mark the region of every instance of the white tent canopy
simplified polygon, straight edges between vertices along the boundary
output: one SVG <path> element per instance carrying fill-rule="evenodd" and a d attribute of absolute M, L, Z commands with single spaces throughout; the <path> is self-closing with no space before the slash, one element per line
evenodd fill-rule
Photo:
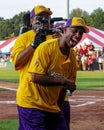
<path fill-rule="evenodd" d="M 12 49 L 14 45 L 14 43 L 17 37 L 13 37 L 15 38 L 11 38 L 7 40 L 3 41 L 0 42 L 0 50 L 2 53 L 6 53 L 11 52 Z"/>

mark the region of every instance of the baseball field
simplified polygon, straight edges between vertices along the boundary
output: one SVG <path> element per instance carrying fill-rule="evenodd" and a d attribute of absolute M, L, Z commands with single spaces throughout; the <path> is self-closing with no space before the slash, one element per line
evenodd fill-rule
<path fill-rule="evenodd" d="M 77 74 L 77 79 L 76 83 L 77 85 L 77 89 L 73 94 L 72 96 L 69 96 L 69 100 L 71 105 L 71 130 L 104 130 L 104 71 L 98 72 L 100 71 L 85 71 L 87 72 L 82 71 L 78 71 Z M 16 91 L 18 87 L 19 77 L 19 72 L 17 72 L 12 69 L 0 69 L 0 130 L 17 130 L 18 128 L 18 116 L 16 107 L 15 98 Z"/>

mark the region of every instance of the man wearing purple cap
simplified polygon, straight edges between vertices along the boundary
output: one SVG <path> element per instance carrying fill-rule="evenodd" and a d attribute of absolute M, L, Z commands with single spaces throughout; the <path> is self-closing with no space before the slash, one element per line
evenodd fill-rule
<path fill-rule="evenodd" d="M 25 128 L 25 121 L 23 121 L 22 114 L 25 116 L 27 116 L 30 111 L 30 110 L 25 109 L 29 112 L 26 112 L 26 114 L 21 113 L 26 111 L 24 110 L 23 112 L 23 108 L 33 108 L 33 106 L 27 104 L 26 106 L 25 102 L 26 104 L 25 100 L 26 101 L 24 93 L 27 93 L 27 95 L 29 95 L 29 91 L 27 92 L 25 90 L 30 87 L 30 82 L 26 77 L 28 68 L 30 64 L 31 60 L 32 57 L 36 47 L 42 42 L 45 40 L 51 38 L 49 37 L 53 37 L 49 35 L 45 37 L 47 38 L 39 36 L 39 34 L 36 34 L 36 30 L 40 27 L 41 27 L 41 23 L 37 18 L 38 16 L 42 19 L 46 18 L 48 20 L 47 24 L 47 28 L 49 28 L 50 20 L 50 16 L 52 13 L 53 12 L 44 6 L 42 5 L 38 5 L 34 7 L 34 8 L 30 13 L 30 20 L 32 27 L 33 28 L 29 31 L 20 35 L 17 39 L 14 45 L 12 53 L 12 61 L 15 68 L 15 70 L 19 70 L 20 72 L 20 79 L 19 86 L 17 91 L 16 100 L 18 108 L 19 118 L 19 130 L 31 130 L 27 128 Z"/>
<path fill-rule="evenodd" d="M 68 20 L 64 29 L 64 33 L 62 37 L 45 41 L 38 46 L 32 58 L 31 63 L 28 69 L 28 73 L 27 73 L 26 77 L 30 83 L 31 91 L 27 86 L 26 92 L 29 92 L 27 93 L 21 93 L 26 97 L 25 106 L 27 103 L 34 106 L 34 111 L 33 111 L 36 118 L 32 118 L 34 119 L 34 126 L 36 128 L 31 130 L 68 130 L 63 113 L 62 111 L 61 113 L 61 108 L 66 97 L 67 99 L 68 97 L 69 96 L 65 96 L 67 92 L 66 90 L 71 90 L 69 91 L 74 92 L 76 89 L 76 84 L 75 86 L 77 68 L 76 55 L 75 51 L 73 49 L 74 46 L 78 44 L 82 37 L 83 33 L 88 33 L 89 31 L 83 19 L 79 17 L 73 17 L 72 19 L 68 19 Z M 29 103 L 30 97 L 32 96 L 33 100 Z"/>

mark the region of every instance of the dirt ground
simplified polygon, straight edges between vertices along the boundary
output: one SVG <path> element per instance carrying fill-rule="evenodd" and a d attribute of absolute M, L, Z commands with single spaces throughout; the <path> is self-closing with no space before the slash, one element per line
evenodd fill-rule
<path fill-rule="evenodd" d="M 73 95 L 74 96 L 69 97 L 69 99 L 71 106 L 71 130 L 104 130 L 104 91 L 88 91 L 76 90 Z M 4 91 L 0 91 L 0 120 L 5 119 L 17 119 L 18 117 L 15 101 L 15 96 L 16 92 L 17 84 L 13 83 L 8 83 L 0 82 L 0 87 L 4 87 L 13 88 L 13 90 Z"/>

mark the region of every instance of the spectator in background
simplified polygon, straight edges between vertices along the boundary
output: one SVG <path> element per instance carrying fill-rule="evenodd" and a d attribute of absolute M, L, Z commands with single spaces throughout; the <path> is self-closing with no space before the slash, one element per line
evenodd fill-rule
<path fill-rule="evenodd" d="M 76 54 L 77 66 L 78 70 L 82 70 L 81 57 L 78 51 Z"/>
<path fill-rule="evenodd" d="M 101 71 L 103 68 L 103 60 L 100 54 L 98 58 L 99 70 Z"/>
<path fill-rule="evenodd" d="M 92 55 L 92 58 L 95 60 L 97 57 L 97 51 L 94 51 Z"/>
<path fill-rule="evenodd" d="M 0 62 L 3 63 L 6 61 L 4 59 L 1 55 L 0 57 Z"/>
<path fill-rule="evenodd" d="M 98 58 L 101 54 L 102 56 L 102 50 L 99 48 L 97 52 L 97 56 Z"/>
<path fill-rule="evenodd" d="M 87 46 L 86 41 L 83 46 L 83 50 L 85 55 L 88 54 L 88 44 Z"/>
<path fill-rule="evenodd" d="M 93 61 L 91 53 L 88 57 L 88 69 L 89 71 L 93 71 Z"/>
<path fill-rule="evenodd" d="M 84 53 L 81 58 L 82 68 L 83 71 L 85 71 L 87 67 L 87 57 Z"/>
<path fill-rule="evenodd" d="M 93 44 L 92 43 L 91 41 L 89 45 L 88 44 L 88 48 L 89 56 L 91 54 L 92 55 L 94 51 L 94 47 L 95 48 Z"/>
<path fill-rule="evenodd" d="M 79 53 L 81 56 L 85 53 L 84 52 L 82 45 L 80 45 L 79 48 Z"/>

